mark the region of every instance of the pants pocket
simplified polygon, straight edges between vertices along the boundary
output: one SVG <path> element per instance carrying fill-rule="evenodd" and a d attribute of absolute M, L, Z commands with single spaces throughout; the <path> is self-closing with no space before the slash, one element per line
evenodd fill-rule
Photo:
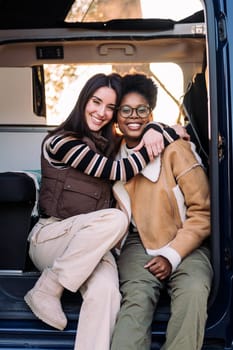
<path fill-rule="evenodd" d="M 62 222 L 61 220 L 54 217 L 52 217 L 45 219 L 41 218 L 35 225 L 30 233 L 29 237 L 29 241 L 33 244 L 38 244 L 58 237 L 64 234 L 64 228 L 62 228 Z"/>

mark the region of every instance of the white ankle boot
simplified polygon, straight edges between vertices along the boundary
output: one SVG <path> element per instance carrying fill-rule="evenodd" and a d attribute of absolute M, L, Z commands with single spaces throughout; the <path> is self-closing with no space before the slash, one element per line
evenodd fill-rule
<path fill-rule="evenodd" d="M 33 288 L 25 295 L 24 299 L 27 304 L 31 309 L 36 316 L 44 322 L 57 329 L 62 330 L 67 326 L 67 320 L 62 308 L 60 299 L 64 288 L 58 281 L 57 276 L 53 271 L 49 269 L 45 269 Z"/>

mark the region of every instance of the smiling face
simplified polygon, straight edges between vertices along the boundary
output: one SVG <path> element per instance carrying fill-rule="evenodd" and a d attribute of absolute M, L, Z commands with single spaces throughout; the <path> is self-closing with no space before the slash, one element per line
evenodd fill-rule
<path fill-rule="evenodd" d="M 152 120 L 152 116 L 151 112 L 146 118 L 140 118 L 137 114 L 134 108 L 132 115 L 127 118 L 122 117 L 120 111 L 118 111 L 117 120 L 119 128 L 123 134 L 126 142 L 129 147 L 135 147 L 139 142 L 141 138 L 142 133 L 144 129 L 144 125 Z M 134 92 L 130 92 L 124 96 L 121 102 L 120 106 L 124 106 L 126 105 L 131 107 L 136 108 L 140 106 L 148 106 L 148 102 L 145 97 L 138 93 Z"/>
<path fill-rule="evenodd" d="M 85 109 L 85 114 L 86 122 L 90 130 L 96 132 L 100 131 L 103 127 L 110 122 L 113 117 L 116 101 L 116 93 L 113 89 L 106 86 L 101 88 L 97 89 L 93 95 L 87 103 Z"/>

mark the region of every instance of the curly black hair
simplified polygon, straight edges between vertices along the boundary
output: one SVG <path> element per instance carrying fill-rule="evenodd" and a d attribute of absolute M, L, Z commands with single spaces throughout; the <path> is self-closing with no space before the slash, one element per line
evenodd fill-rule
<path fill-rule="evenodd" d="M 122 77 L 122 97 L 127 94 L 131 92 L 135 92 L 140 94 L 141 95 L 147 100 L 149 105 L 152 109 L 152 110 L 155 108 L 157 99 L 157 94 L 158 90 L 157 86 L 152 79 L 146 76 L 145 74 L 141 73 L 134 73 L 132 74 L 126 74 L 126 75 Z"/>

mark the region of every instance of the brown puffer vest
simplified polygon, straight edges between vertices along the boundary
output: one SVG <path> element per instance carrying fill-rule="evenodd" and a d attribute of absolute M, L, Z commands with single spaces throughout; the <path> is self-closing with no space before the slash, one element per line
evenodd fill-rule
<path fill-rule="evenodd" d="M 111 181 L 93 177 L 85 174 L 73 168 L 59 169 L 52 166 L 49 163 L 44 157 L 42 152 L 41 160 L 42 178 L 39 203 L 41 217 L 47 217 L 52 216 L 63 219 L 76 215 L 112 207 L 112 185 Z M 87 143 L 92 150 L 102 153 L 96 149 L 94 142 L 89 139 L 85 138 L 85 143 Z"/>

